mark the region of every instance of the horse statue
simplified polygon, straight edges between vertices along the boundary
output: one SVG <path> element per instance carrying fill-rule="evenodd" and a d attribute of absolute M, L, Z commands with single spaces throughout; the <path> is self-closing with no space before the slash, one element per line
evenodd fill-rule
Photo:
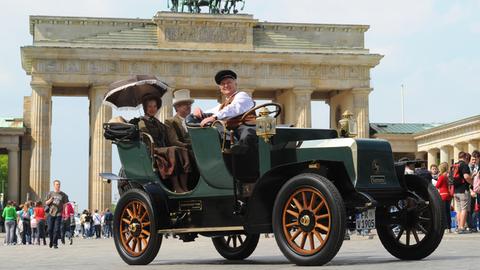
<path fill-rule="evenodd" d="M 232 7 L 233 9 L 233 14 L 237 14 L 239 10 L 237 8 L 237 2 L 241 2 L 242 4 L 242 8 L 241 6 L 240 10 L 243 10 L 245 5 L 245 0 L 226 0 L 225 3 L 224 7 L 222 11 L 223 14 L 231 14 L 232 12 Z"/>
<path fill-rule="evenodd" d="M 245 0 L 167 0 L 167 7 L 173 12 L 185 12 L 185 7 L 188 8 L 186 12 L 193 13 L 201 13 L 201 7 L 209 7 L 209 13 L 214 14 L 228 14 L 232 13 L 232 8 L 234 14 L 238 14 L 237 2 L 242 2 L 241 10 L 243 10 L 245 4 Z M 222 10 L 222 2 L 224 2 L 224 6 Z"/>
<path fill-rule="evenodd" d="M 171 12 L 178 12 L 179 2 L 179 0 L 168 0 L 167 3 L 167 8 L 169 8 Z M 171 9 L 169 3 L 171 3 Z"/>

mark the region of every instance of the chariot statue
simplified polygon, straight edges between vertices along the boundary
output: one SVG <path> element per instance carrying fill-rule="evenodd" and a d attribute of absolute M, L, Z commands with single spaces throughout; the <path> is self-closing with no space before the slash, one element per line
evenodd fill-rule
<path fill-rule="evenodd" d="M 245 4 L 245 0 L 167 0 L 167 6 L 171 12 L 175 12 L 198 13 L 202 13 L 202 8 L 208 8 L 208 13 L 213 14 L 238 14 L 239 10 L 243 10 Z"/>

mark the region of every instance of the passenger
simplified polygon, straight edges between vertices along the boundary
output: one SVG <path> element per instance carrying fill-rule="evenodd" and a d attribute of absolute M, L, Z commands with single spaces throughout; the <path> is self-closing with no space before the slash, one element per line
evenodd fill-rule
<path fill-rule="evenodd" d="M 162 103 L 160 98 L 153 96 L 146 96 L 142 102 L 145 115 L 136 121 L 140 130 L 149 133 L 153 138 L 155 147 L 154 151 L 156 155 L 155 159 L 161 178 L 165 180 L 170 179 L 174 192 L 181 193 L 188 191 L 187 183 L 188 175 L 191 171 L 190 165 L 190 161 L 187 149 L 188 145 L 179 141 L 176 137 L 175 131 L 159 121 L 155 116 Z"/>
<path fill-rule="evenodd" d="M 187 89 L 182 89 L 174 92 L 173 105 L 176 112 L 175 116 L 171 118 L 165 120 L 165 124 L 174 130 L 179 141 L 188 145 L 191 146 L 191 139 L 188 133 L 186 124 L 185 119 L 191 112 L 191 108 L 194 100 L 190 98 L 190 91 Z"/>
<path fill-rule="evenodd" d="M 252 98 L 245 92 L 237 90 L 237 77 L 236 73 L 230 70 L 220 70 L 215 76 L 215 81 L 219 88 L 221 93 L 226 98 L 224 102 L 209 110 L 204 113 L 199 107 L 195 108 L 193 114 L 197 119 L 201 119 L 200 125 L 203 126 L 216 120 L 226 120 L 226 126 L 230 129 L 234 129 L 234 135 L 238 141 L 238 144 L 232 145 L 231 150 L 233 154 L 246 154 L 249 149 L 256 148 L 257 142 L 255 127 L 251 125 L 244 125 L 240 123 L 240 118 L 244 113 L 253 108 L 255 104 Z M 254 125 L 255 121 L 255 113 L 253 113 L 246 118 L 246 121 Z"/>

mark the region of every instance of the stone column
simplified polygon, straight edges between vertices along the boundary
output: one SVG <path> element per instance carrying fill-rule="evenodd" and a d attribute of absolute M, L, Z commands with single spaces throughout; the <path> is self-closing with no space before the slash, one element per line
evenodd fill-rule
<path fill-rule="evenodd" d="M 370 88 L 352 88 L 354 112 L 352 112 L 356 118 L 357 126 L 357 138 L 370 138 L 369 129 L 369 101 L 368 103 L 369 93 L 373 90 Z"/>
<path fill-rule="evenodd" d="M 303 128 L 311 128 L 311 95 L 313 91 L 312 89 L 299 89 L 295 88 L 293 92 L 295 96 L 295 101 L 293 110 L 295 111 L 295 126 Z"/>
<path fill-rule="evenodd" d="M 156 116 L 161 122 L 164 122 L 166 118 L 167 119 L 172 117 L 173 115 L 173 93 L 174 89 L 173 88 L 169 88 L 167 92 L 163 95 L 162 100 L 162 105 L 159 111 Z"/>
<path fill-rule="evenodd" d="M 450 158 L 449 154 L 450 150 L 450 146 L 444 146 L 440 147 L 440 162 L 448 162 L 446 163 L 450 164 Z"/>
<path fill-rule="evenodd" d="M 439 150 L 437 149 L 431 149 L 429 150 L 428 150 L 427 154 L 428 168 L 433 164 L 439 165 L 437 163 L 436 157 L 437 159 L 437 154 Z"/>
<path fill-rule="evenodd" d="M 453 145 L 453 158 L 456 163 L 458 160 L 458 154 L 462 151 L 464 151 L 464 144 L 460 143 L 458 143 Z"/>
<path fill-rule="evenodd" d="M 7 196 L 9 200 L 15 200 L 16 202 L 20 202 L 20 194 L 19 167 L 19 147 L 12 147 L 7 149 L 8 151 L 8 187 Z"/>
<path fill-rule="evenodd" d="M 112 111 L 110 107 L 102 104 L 103 98 L 107 90 L 107 86 L 101 86 L 94 86 L 89 90 L 90 108 L 90 142 L 89 195 L 89 208 L 93 210 L 96 209 L 102 211 L 111 205 L 111 185 L 105 182 L 100 178 L 99 173 L 104 172 L 111 172 L 112 168 L 112 162 L 111 158 L 112 150 L 111 142 L 105 139 L 103 135 L 103 124 L 112 118 Z"/>
<path fill-rule="evenodd" d="M 467 152 L 471 154 L 474 150 L 479 150 L 478 145 L 479 147 L 479 144 L 477 140 L 470 140 L 472 141 L 468 141 L 468 147 Z"/>
<path fill-rule="evenodd" d="M 32 146 L 29 186 L 28 190 L 31 200 L 44 199 L 50 188 L 50 169 L 51 147 L 51 93 L 52 89 L 51 85 L 41 82 L 32 81 L 31 85 L 32 89 L 31 102 L 31 134 Z"/>
<path fill-rule="evenodd" d="M 347 110 L 353 113 L 355 113 L 354 109 L 354 105 L 353 96 L 351 91 L 343 90 L 345 91 L 336 91 L 336 93 L 331 95 L 327 102 L 330 107 L 330 129 L 339 129 L 338 122 L 342 117 L 342 114 Z"/>

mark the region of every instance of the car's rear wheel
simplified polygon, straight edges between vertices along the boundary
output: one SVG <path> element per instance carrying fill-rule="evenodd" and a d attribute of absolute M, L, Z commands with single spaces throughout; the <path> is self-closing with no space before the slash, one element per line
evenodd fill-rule
<path fill-rule="evenodd" d="M 405 179 L 410 195 L 394 204 L 381 209 L 377 209 L 377 215 L 381 215 L 384 222 L 377 225 L 377 231 L 380 241 L 390 254 L 398 258 L 404 260 L 417 260 L 422 259 L 430 255 L 437 248 L 441 241 L 444 233 L 443 210 L 443 205 L 437 190 L 428 182 L 418 176 L 412 175 L 406 175 Z"/>
<path fill-rule="evenodd" d="M 152 206 L 148 195 L 145 191 L 138 189 L 130 189 L 124 193 L 118 202 L 115 210 L 113 231 L 115 246 L 122 259 L 128 264 L 133 265 L 145 265 L 150 263 L 156 256 L 159 250 L 163 237 L 156 232 L 156 224 L 154 210 Z"/>
<path fill-rule="evenodd" d="M 273 212 L 273 228 L 276 241 L 281 251 L 289 260 L 298 265 L 322 265 L 328 262 L 335 256 L 342 245 L 346 229 L 345 225 L 346 221 L 345 209 L 342 198 L 336 187 L 327 179 L 323 176 L 307 173 L 298 175 L 289 180 L 280 190 L 275 201 Z"/>
<path fill-rule="evenodd" d="M 216 249 L 221 256 L 229 260 L 242 260 L 250 256 L 254 251 L 258 243 L 259 239 L 259 234 L 236 234 L 232 235 L 212 238 L 212 241 Z"/>

